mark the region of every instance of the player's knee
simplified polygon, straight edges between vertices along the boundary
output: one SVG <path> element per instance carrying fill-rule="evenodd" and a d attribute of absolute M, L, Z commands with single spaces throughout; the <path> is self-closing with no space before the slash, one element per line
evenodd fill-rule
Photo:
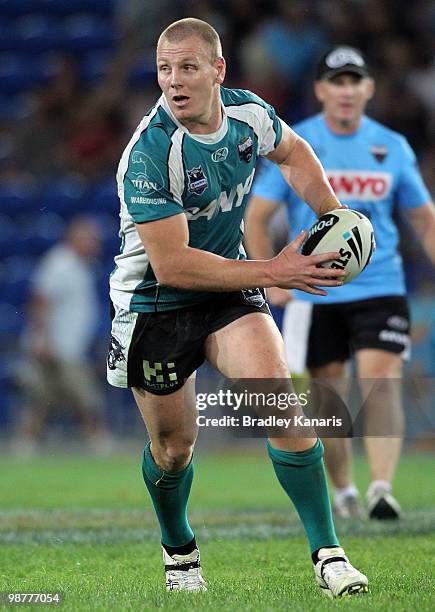
<path fill-rule="evenodd" d="M 396 363 L 391 364 L 387 363 L 385 364 L 378 364 L 374 367 L 369 365 L 364 368 L 360 370 L 360 377 L 363 379 L 386 379 L 384 380 L 393 379 L 397 379 L 401 377 L 401 364 L 397 365 Z"/>
<path fill-rule="evenodd" d="M 359 376 L 362 380 L 367 379 L 397 379 L 401 377 L 403 365 L 402 355 L 383 351 L 369 351 L 362 351 L 357 354 L 358 368 L 358 372 Z"/>
<path fill-rule="evenodd" d="M 280 358 L 277 362 L 272 361 L 268 363 L 261 363 L 261 369 L 259 375 L 262 378 L 270 379 L 287 380 L 290 374 L 288 366 L 286 360 Z"/>
<path fill-rule="evenodd" d="M 179 471 L 185 468 L 188 464 L 192 456 L 194 444 L 194 441 L 190 440 L 162 440 L 155 452 L 157 463 L 164 471 L 171 472 Z"/>

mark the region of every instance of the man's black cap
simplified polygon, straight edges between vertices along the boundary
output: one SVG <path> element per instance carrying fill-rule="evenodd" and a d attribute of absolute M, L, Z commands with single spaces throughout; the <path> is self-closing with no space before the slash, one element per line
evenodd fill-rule
<path fill-rule="evenodd" d="M 368 76 L 369 72 L 366 60 L 362 52 L 353 47 L 347 46 L 336 46 L 323 55 L 317 66 L 316 75 L 316 80 L 321 80 L 330 79 L 337 75 L 347 73 L 355 74 L 364 77 Z"/>

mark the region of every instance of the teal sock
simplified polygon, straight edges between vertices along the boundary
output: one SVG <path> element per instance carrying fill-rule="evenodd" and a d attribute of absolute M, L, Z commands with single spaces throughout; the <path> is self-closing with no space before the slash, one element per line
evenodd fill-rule
<path fill-rule="evenodd" d="M 142 467 L 143 478 L 151 497 L 160 526 L 162 543 L 172 547 L 183 546 L 192 541 L 194 535 L 187 519 L 187 504 L 193 478 L 193 465 L 191 461 L 187 467 L 178 472 L 165 472 L 158 467 L 153 458 L 150 449 L 150 442 L 144 448 Z"/>
<path fill-rule="evenodd" d="M 268 440 L 267 445 L 268 452 L 278 479 L 285 491 L 292 501 L 301 519 L 309 541 L 312 553 L 323 547 L 334 546 L 340 546 L 334 528 L 323 460 L 323 443 L 318 439 L 315 445 L 306 451 L 298 452 L 283 451 L 273 448 Z"/>

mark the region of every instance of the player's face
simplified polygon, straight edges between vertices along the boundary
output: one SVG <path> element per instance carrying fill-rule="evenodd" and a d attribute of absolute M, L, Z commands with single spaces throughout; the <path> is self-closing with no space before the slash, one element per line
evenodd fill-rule
<path fill-rule="evenodd" d="M 357 75 L 351 74 L 342 74 L 328 80 L 320 81 L 315 84 L 315 92 L 318 99 L 322 104 L 326 119 L 332 128 L 347 130 L 353 130 L 357 128 L 368 101 L 372 96 L 374 92 L 374 87 L 373 80 L 369 78 L 363 78 Z"/>
<path fill-rule="evenodd" d="M 170 42 L 165 39 L 161 40 L 157 50 L 157 60 L 158 82 L 176 119 L 194 133 L 205 133 L 217 130 L 221 122 L 221 111 L 219 89 L 219 85 L 223 82 L 225 74 L 225 61 L 222 57 L 212 60 L 210 46 L 198 36 L 191 36 L 179 42 Z"/>

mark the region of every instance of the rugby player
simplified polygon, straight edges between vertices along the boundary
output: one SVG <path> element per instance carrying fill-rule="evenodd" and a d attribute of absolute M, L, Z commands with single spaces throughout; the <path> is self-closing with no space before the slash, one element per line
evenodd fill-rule
<path fill-rule="evenodd" d="M 288 389 L 288 372 L 282 339 L 270 315 L 261 288 L 275 286 L 298 289 L 318 296 L 327 294 L 323 287 L 338 287 L 342 274 L 317 267 L 321 263 L 338 257 L 337 253 L 305 257 L 298 252 L 306 233 L 302 233 L 276 257 L 266 261 L 247 261 L 242 247 L 243 215 L 258 156 L 265 156 L 282 167 L 293 187 L 318 215 L 341 206 L 311 148 L 276 116 L 274 109 L 250 91 L 224 89 L 225 65 L 218 33 L 205 22 L 190 18 L 177 21 L 164 30 L 157 43 L 157 73 L 162 95 L 140 123 L 123 154 L 117 176 L 121 208 L 122 250 L 110 279 L 110 292 L 114 312 L 111 345 L 108 357 L 108 380 L 112 385 L 131 388 L 151 439 L 143 454 L 143 476 L 160 523 L 167 590 L 201 591 L 207 588 L 201 573 L 198 545 L 185 513 L 193 476 L 192 452 L 197 435 L 195 398 L 192 377 L 205 358 L 228 378 L 279 378 Z M 324 591 L 335 597 L 367 590 L 367 578 L 350 564 L 335 535 L 323 464 L 323 446 L 315 436 L 301 437 L 284 433 L 268 438 L 268 451 L 279 481 L 294 504 L 302 520 L 310 545 L 316 580 Z"/>

